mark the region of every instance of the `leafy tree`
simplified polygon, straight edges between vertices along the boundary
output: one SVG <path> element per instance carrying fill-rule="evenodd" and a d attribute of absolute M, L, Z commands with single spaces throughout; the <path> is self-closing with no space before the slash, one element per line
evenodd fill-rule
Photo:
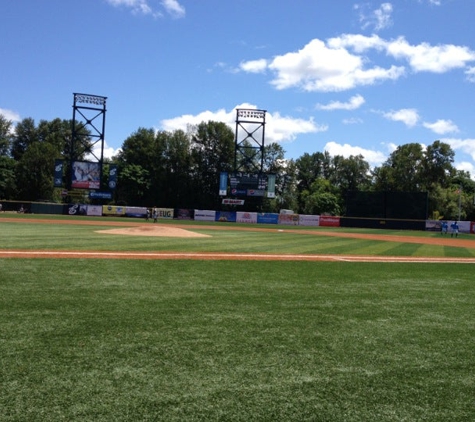
<path fill-rule="evenodd" d="M 34 120 L 31 118 L 26 118 L 17 123 L 15 130 L 15 134 L 12 140 L 11 149 L 10 153 L 13 158 L 17 161 L 19 161 L 29 146 L 38 141 L 38 135 L 35 124 Z"/>
<path fill-rule="evenodd" d="M 193 203 L 198 207 L 203 208 L 219 208 L 220 204 L 219 191 L 219 175 L 222 171 L 229 172 L 233 170 L 234 140 L 234 135 L 232 131 L 225 123 L 209 121 L 207 123 L 203 122 L 198 125 L 192 135 L 192 149 L 193 167 L 192 171 L 194 190 L 195 194 Z"/>
<path fill-rule="evenodd" d="M 301 195 L 302 195 L 301 199 L 303 204 L 302 209 L 303 213 L 307 214 L 320 215 L 324 214 L 329 215 L 340 215 L 341 211 L 338 195 L 335 188 L 328 179 L 317 178 L 312 184 L 309 190 L 304 190 Z"/>
<path fill-rule="evenodd" d="M 53 198 L 53 177 L 54 159 L 56 155 L 56 150 L 53 145 L 46 143 L 36 142 L 31 144 L 23 154 L 16 167 L 16 177 L 18 189 L 18 199 L 29 200 L 39 200 L 37 199 L 50 200 Z"/>

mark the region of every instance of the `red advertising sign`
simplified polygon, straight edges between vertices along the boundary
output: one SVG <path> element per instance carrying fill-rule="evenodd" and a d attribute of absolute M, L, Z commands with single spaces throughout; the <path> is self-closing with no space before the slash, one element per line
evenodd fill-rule
<path fill-rule="evenodd" d="M 333 227 L 339 227 L 340 225 L 340 217 L 338 216 L 320 216 L 319 223 L 320 226 Z"/>

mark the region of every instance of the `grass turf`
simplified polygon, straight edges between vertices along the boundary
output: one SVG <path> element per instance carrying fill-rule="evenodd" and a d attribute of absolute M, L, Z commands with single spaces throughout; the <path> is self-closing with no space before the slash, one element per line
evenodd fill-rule
<path fill-rule="evenodd" d="M 188 261 L 26 260 L 0 259 L 0 353 L 2 357 L 0 403 L 2 421 L 74 420 L 115 421 L 145 420 L 316 421 L 465 421 L 475 419 L 473 393 L 475 385 L 474 324 L 475 287 L 469 266 L 448 264 L 395 264 L 351 263 Z"/>

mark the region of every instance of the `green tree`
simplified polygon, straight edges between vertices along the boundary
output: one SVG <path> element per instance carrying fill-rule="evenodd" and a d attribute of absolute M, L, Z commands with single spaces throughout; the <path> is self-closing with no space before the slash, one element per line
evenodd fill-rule
<path fill-rule="evenodd" d="M 16 167 L 16 177 L 18 189 L 18 199 L 27 200 L 49 200 L 53 199 L 53 177 L 54 159 L 57 152 L 54 146 L 48 143 L 36 142 L 31 144 L 23 154 Z"/>
<path fill-rule="evenodd" d="M 193 202 L 197 208 L 210 208 L 219 209 L 220 205 L 219 188 L 219 176 L 222 171 L 229 172 L 233 170 L 234 142 L 234 135 L 232 131 L 225 123 L 209 121 L 207 123 L 203 122 L 196 127 L 192 135 L 192 150 L 193 166 L 192 171 L 194 198 Z"/>

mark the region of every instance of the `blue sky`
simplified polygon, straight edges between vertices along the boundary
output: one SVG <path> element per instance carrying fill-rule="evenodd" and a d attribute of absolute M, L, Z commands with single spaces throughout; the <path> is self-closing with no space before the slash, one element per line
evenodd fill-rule
<path fill-rule="evenodd" d="M 455 167 L 475 173 L 475 30 L 473 26 L 474 0 L 395 0 L 387 2 L 367 0 L 82 0 L 0 0 L 0 58 L 0 113 L 14 122 L 30 116 L 34 121 L 72 118 L 73 92 L 108 96 L 105 135 L 108 155 L 115 154 L 126 138 L 140 127 L 164 130 L 186 129 L 187 125 L 213 120 L 226 122 L 235 131 L 236 108 L 256 108 L 266 110 L 266 142 L 280 142 L 288 158 L 326 150 L 332 155 L 363 155 L 372 166 L 380 165 L 398 145 L 416 142 L 427 145 L 439 140 L 449 143 L 455 151 Z"/>

